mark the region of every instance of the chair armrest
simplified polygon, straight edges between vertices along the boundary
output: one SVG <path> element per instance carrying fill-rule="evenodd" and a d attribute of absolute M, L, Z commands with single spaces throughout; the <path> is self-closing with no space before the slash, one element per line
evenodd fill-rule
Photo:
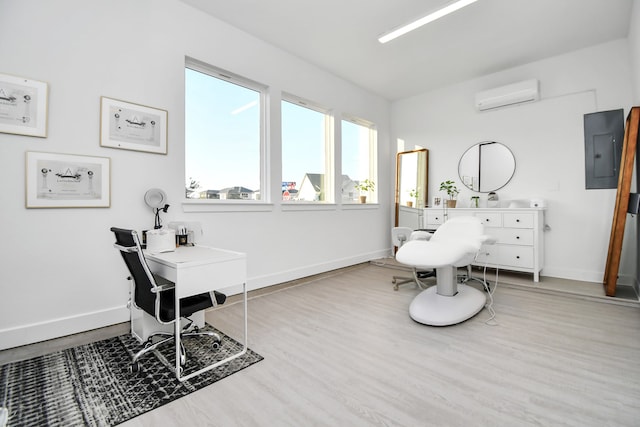
<path fill-rule="evenodd" d="M 433 235 L 434 234 L 423 230 L 418 230 L 411 233 L 409 240 L 422 240 L 426 241 L 430 240 Z"/>
<path fill-rule="evenodd" d="M 135 246 L 128 247 L 120 245 L 116 243 L 113 244 L 114 248 L 115 248 L 122 252 L 129 253 L 138 252 L 137 247 Z"/>
<path fill-rule="evenodd" d="M 497 243 L 497 238 L 494 237 L 489 235 L 482 235 L 480 237 L 483 244 L 492 245 Z"/>
<path fill-rule="evenodd" d="M 157 286 L 155 289 L 152 289 L 152 292 L 156 293 L 164 291 L 175 288 L 175 283 L 161 276 L 152 273 L 153 276 Z"/>

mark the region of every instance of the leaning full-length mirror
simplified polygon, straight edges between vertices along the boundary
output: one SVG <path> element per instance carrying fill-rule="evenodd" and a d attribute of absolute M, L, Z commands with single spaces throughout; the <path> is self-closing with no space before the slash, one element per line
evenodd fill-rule
<path fill-rule="evenodd" d="M 425 207 L 428 199 L 427 189 L 428 189 L 428 149 L 419 149 L 415 150 L 402 152 L 397 153 L 396 172 L 395 213 L 395 226 L 402 226 L 401 215 L 401 206 L 404 210 L 409 209 L 417 211 Z"/>
<path fill-rule="evenodd" d="M 473 191 L 482 192 L 490 192 L 495 191 L 505 186 L 511 179 L 515 172 L 515 158 L 510 149 L 501 143 L 490 141 L 485 141 L 474 145 L 467 150 L 462 156 L 459 162 L 458 170 L 460 179 L 465 186 Z"/>

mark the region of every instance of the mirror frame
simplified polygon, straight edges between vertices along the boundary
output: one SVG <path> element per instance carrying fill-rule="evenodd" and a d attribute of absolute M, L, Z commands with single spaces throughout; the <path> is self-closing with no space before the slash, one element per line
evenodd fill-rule
<path fill-rule="evenodd" d="M 428 174 L 429 154 L 428 149 L 423 148 L 408 151 L 398 152 L 396 155 L 396 171 L 395 194 L 395 219 L 394 226 L 398 226 L 401 197 L 402 156 L 410 154 L 417 154 L 419 162 L 421 158 L 420 154 L 423 154 L 424 162 L 424 189 L 423 194 L 416 203 L 415 208 L 423 208 L 427 205 L 428 197 Z M 420 169 L 420 165 L 416 165 L 416 174 Z M 416 176 L 416 180 L 418 180 L 418 176 Z"/>
<path fill-rule="evenodd" d="M 487 193 L 496 191 L 506 186 L 511 180 L 515 174 L 516 168 L 516 161 L 515 156 L 509 147 L 499 142 L 493 141 L 482 141 L 473 145 L 466 150 L 465 151 L 460 158 L 458 164 L 458 176 L 463 185 L 469 190 L 480 193 Z M 484 145 L 492 145 L 496 144 L 504 148 L 506 151 L 510 156 L 513 164 L 511 172 L 508 178 L 503 178 L 504 182 L 501 181 L 500 185 L 495 185 L 491 188 L 482 188 L 482 156 L 480 148 Z M 461 168 L 464 158 L 475 149 L 479 150 L 476 157 L 478 158 L 477 173 L 475 169 L 471 175 L 462 173 Z M 478 177 L 479 185 L 477 189 L 473 188 L 473 184 L 470 185 L 465 181 L 464 176 Z M 508 174 L 508 170 L 504 175 Z"/>

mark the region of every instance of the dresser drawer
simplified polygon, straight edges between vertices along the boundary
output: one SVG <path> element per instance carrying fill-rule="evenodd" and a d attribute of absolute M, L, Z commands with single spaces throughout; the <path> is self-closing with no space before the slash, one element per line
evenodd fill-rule
<path fill-rule="evenodd" d="M 499 249 L 499 264 L 505 267 L 533 268 L 534 264 L 533 247 L 525 246 L 509 246 L 501 245 Z"/>
<path fill-rule="evenodd" d="M 444 212 L 427 212 L 425 216 L 425 219 L 427 226 L 432 225 L 440 225 L 444 223 L 445 215 L 444 217 Z"/>
<path fill-rule="evenodd" d="M 497 243 L 504 244 L 514 245 L 533 246 L 534 240 L 534 234 L 533 229 L 501 228 L 503 229 L 489 230 L 488 234 L 496 239 Z"/>
<path fill-rule="evenodd" d="M 533 224 L 534 222 L 532 214 L 520 213 L 503 213 L 503 219 L 504 227 L 513 228 L 533 228 Z"/>
<path fill-rule="evenodd" d="M 488 265 L 494 264 L 498 264 L 499 260 L 499 254 L 498 256 L 499 247 L 496 245 L 483 245 L 481 249 L 478 254 L 474 263 L 479 265 L 490 264 Z"/>
<path fill-rule="evenodd" d="M 475 213 L 475 216 L 481 219 L 484 226 L 487 227 L 502 227 L 502 214 L 498 213 L 488 212 L 489 213 Z"/>

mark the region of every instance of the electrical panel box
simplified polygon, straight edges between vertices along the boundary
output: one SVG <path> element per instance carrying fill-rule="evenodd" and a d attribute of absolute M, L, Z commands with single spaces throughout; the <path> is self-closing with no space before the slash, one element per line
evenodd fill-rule
<path fill-rule="evenodd" d="M 623 109 L 584 114 L 585 161 L 586 189 L 606 189 L 617 188 L 624 134 L 624 122 Z"/>

